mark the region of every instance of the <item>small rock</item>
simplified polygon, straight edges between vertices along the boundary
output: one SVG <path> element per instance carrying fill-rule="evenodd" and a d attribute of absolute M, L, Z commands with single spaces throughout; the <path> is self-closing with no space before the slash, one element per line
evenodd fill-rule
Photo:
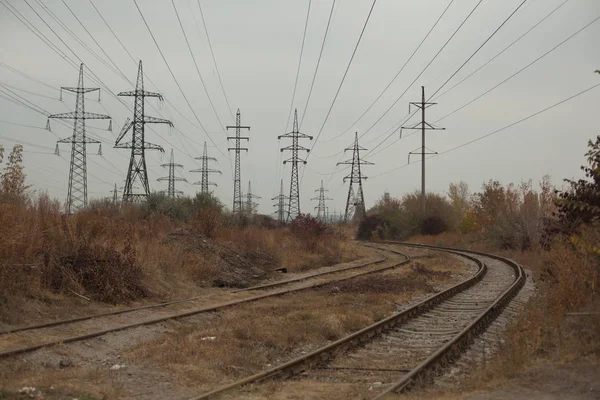
<path fill-rule="evenodd" d="M 73 365 L 73 361 L 72 360 L 67 358 L 64 358 L 60 360 L 59 364 L 59 368 L 62 369 L 67 368 Z"/>
<path fill-rule="evenodd" d="M 116 364 L 112 366 L 111 365 L 110 370 L 118 370 L 123 368 L 126 366 L 123 364 Z"/>

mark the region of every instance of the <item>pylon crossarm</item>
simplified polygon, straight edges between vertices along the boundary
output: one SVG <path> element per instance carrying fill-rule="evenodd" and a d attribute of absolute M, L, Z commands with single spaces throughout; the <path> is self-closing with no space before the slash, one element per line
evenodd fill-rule
<path fill-rule="evenodd" d="M 237 140 L 235 139 L 244 140 L 249 140 L 249 137 L 244 137 L 240 136 L 240 137 L 235 136 L 233 137 L 227 137 L 227 140 Z"/>
<path fill-rule="evenodd" d="M 76 93 L 88 93 L 93 91 L 100 90 L 99 88 L 87 88 L 67 87 L 61 87 L 61 91 L 63 90 Z"/>
<path fill-rule="evenodd" d="M 81 113 L 71 112 L 66 113 L 54 114 L 48 116 L 48 118 L 61 119 L 111 119 L 111 117 L 107 115 L 93 113 L 85 112 Z"/>
<path fill-rule="evenodd" d="M 144 147 L 145 149 L 158 150 L 164 153 L 165 152 L 163 147 L 159 145 L 146 142 L 144 145 Z"/>
<path fill-rule="evenodd" d="M 291 132 L 278 136 L 278 139 L 290 137 L 291 138 L 297 138 L 302 139 L 307 138 L 310 140 L 314 139 L 313 138 L 313 136 L 307 135 L 303 133 L 297 132 Z"/>
<path fill-rule="evenodd" d="M 121 131 L 118 137 L 115 142 L 115 147 L 117 147 L 117 146 L 124 136 L 129 130 L 133 124 L 129 117 L 127 119 L 121 130 Z"/>
<path fill-rule="evenodd" d="M 198 169 L 190 170 L 189 172 L 201 173 L 204 172 L 213 173 L 217 173 L 222 174 L 222 171 L 213 169 L 203 169 L 202 168 Z"/>
<path fill-rule="evenodd" d="M 228 151 L 236 150 L 245 151 L 247 152 L 248 150 L 248 148 L 240 148 L 242 147 L 238 148 L 236 147 L 234 148 L 228 148 Z"/>
<path fill-rule="evenodd" d="M 216 183 L 212 182 L 207 182 L 207 185 L 212 186 L 218 187 L 218 185 Z M 202 182 L 200 181 L 196 181 L 198 182 L 194 182 L 193 185 L 202 185 Z"/>
<path fill-rule="evenodd" d="M 169 126 L 173 126 L 173 123 L 170 121 L 165 119 L 148 116 L 144 116 L 144 118 L 143 122 L 146 123 L 159 123 L 168 124 Z"/>
<path fill-rule="evenodd" d="M 155 97 L 160 99 L 158 100 L 163 100 L 163 99 L 162 95 L 158 93 L 141 90 L 136 90 L 132 91 L 129 91 L 121 92 L 116 96 L 132 96 L 151 97 Z"/>

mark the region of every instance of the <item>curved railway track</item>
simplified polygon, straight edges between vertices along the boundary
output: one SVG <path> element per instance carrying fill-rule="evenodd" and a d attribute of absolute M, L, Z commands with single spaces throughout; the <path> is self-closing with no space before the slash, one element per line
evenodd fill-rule
<path fill-rule="evenodd" d="M 21 327 L 0 331 L 0 358 L 29 352 L 54 345 L 85 340 L 101 336 L 109 333 L 191 316 L 203 313 L 221 310 L 230 307 L 286 294 L 314 288 L 334 282 L 338 282 L 388 270 L 409 263 L 411 258 L 399 251 L 380 246 L 374 246 L 376 250 L 392 253 L 403 257 L 402 261 L 392 261 L 384 254 L 379 253 L 379 258 L 321 272 L 308 274 L 291 279 L 260 285 L 240 290 L 225 292 L 234 296 L 232 300 L 200 306 L 193 306 L 194 301 L 203 300 L 200 296 L 130 308 L 103 313 Z M 183 310 L 170 309 L 185 303 L 191 303 L 191 308 Z M 245 294 L 254 291 L 265 291 L 254 296 Z M 116 319 L 132 319 L 136 322 L 113 321 Z M 331 279 L 321 279 L 328 275 L 334 275 Z M 384 266 L 371 268 L 383 262 Z"/>
<path fill-rule="evenodd" d="M 357 386 L 362 396 L 378 399 L 385 398 L 389 393 L 402 391 L 414 384 L 429 380 L 456 358 L 471 344 L 475 337 L 486 329 L 524 285 L 526 277 L 522 267 L 510 260 L 490 254 L 454 249 L 422 245 L 402 244 L 409 246 L 452 253 L 476 263 L 478 267 L 477 273 L 464 281 L 441 292 L 431 296 L 415 305 L 361 330 L 310 353 L 265 371 L 217 388 L 192 399 L 197 400 L 211 398 L 242 386 L 274 377 L 283 378 L 294 376 L 303 371 L 302 377 L 280 386 L 285 399 L 286 384 L 291 392 L 298 392 L 303 382 L 319 382 L 323 385 L 338 385 L 343 383 Z M 279 392 L 269 394 L 276 399 Z M 338 392 L 332 387 L 332 393 Z"/>

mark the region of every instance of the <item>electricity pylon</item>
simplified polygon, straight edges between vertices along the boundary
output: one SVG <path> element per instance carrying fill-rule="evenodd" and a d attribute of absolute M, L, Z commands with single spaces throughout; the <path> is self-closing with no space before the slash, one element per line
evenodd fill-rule
<path fill-rule="evenodd" d="M 344 183 L 348 178 L 350 182 L 344 218 L 344 222 L 348 223 L 349 212 L 353 212 L 355 218 L 362 219 L 366 213 L 363 190 L 362 181 L 367 179 L 367 177 L 362 175 L 361 170 L 361 165 L 374 165 L 374 164 L 360 158 L 360 150 L 368 150 L 358 145 L 358 135 L 356 132 L 354 144 L 352 148 L 347 148 L 343 151 L 353 150 L 353 155 L 352 159 L 337 163 L 337 165 L 344 164 L 351 165 L 351 173 L 343 178 Z M 357 185 L 357 189 L 354 193 L 354 185 Z"/>
<path fill-rule="evenodd" d="M 193 183 L 196 185 L 200 185 L 201 189 L 200 192 L 203 194 L 210 194 L 209 190 L 209 186 L 219 186 L 215 183 L 209 181 L 209 173 L 216 173 L 220 174 L 223 173 L 219 170 L 209 168 L 209 161 L 216 161 L 216 158 L 208 156 L 207 151 L 207 145 L 205 141 L 204 143 L 203 156 L 194 158 L 197 160 L 201 160 L 202 164 L 201 168 L 192 170 L 189 172 L 197 172 L 201 173 L 201 181 Z"/>
<path fill-rule="evenodd" d="M 118 202 L 118 192 L 117 185 L 115 182 L 114 187 L 114 189 L 110 191 L 112 194 L 112 201 L 115 206 Z"/>
<path fill-rule="evenodd" d="M 258 203 L 254 202 L 254 199 L 260 199 L 261 197 L 253 194 L 252 191 L 251 187 L 251 183 L 249 180 L 248 187 L 248 191 L 246 194 L 245 210 L 245 214 L 249 216 L 255 213 L 256 212 L 256 208 L 258 205 Z"/>
<path fill-rule="evenodd" d="M 410 105 L 415 106 L 421 110 L 422 121 L 408 127 L 401 127 L 401 129 L 420 129 L 422 134 L 422 144 L 420 148 L 409 153 L 408 157 L 408 161 L 410 164 L 410 155 L 415 154 L 421 154 L 421 197 L 420 202 L 421 214 L 424 218 L 425 212 L 425 156 L 431 154 L 438 154 L 436 152 L 426 148 L 425 143 L 425 130 L 443 130 L 446 128 L 441 128 L 435 127 L 431 124 L 425 121 L 425 109 L 438 103 L 430 103 L 425 101 L 425 90 L 423 85 L 422 88 L 422 98 L 421 102 L 409 102 L 409 114 L 410 112 Z"/>
<path fill-rule="evenodd" d="M 141 202 L 145 201 L 150 193 L 148 177 L 145 156 L 145 149 L 157 150 L 164 152 L 162 146 L 145 142 L 145 125 L 149 123 L 161 123 L 173 126 L 172 122 L 168 120 L 154 117 L 146 116 L 144 112 L 145 100 L 146 97 L 156 97 L 161 101 L 163 96 L 158 93 L 144 91 L 142 62 L 140 59 L 135 91 L 121 92 L 118 96 L 134 96 L 134 109 L 133 122 L 128 118 L 123 127 L 115 143 L 115 148 L 127 148 L 131 149 L 131 155 L 123 195 L 123 203 Z M 129 142 L 120 143 L 125 135 L 132 128 L 132 140 Z M 138 181 L 143 189 L 143 193 L 134 193 L 134 184 Z"/>
<path fill-rule="evenodd" d="M 168 187 L 166 192 L 168 197 L 174 198 L 176 194 L 183 194 L 183 192 L 175 189 L 175 182 L 178 181 L 187 182 L 186 178 L 175 177 L 175 167 L 183 168 L 183 165 L 174 163 L 174 154 L 172 148 L 170 156 L 170 163 L 161 164 L 162 167 L 168 167 L 168 177 L 162 177 L 157 179 L 157 181 L 168 181 Z"/>
<path fill-rule="evenodd" d="M 318 196 L 311 199 L 312 200 L 318 200 L 318 205 L 313 209 L 317 210 L 317 219 L 321 221 L 327 221 L 327 212 L 328 208 L 326 205 L 326 200 L 333 200 L 333 199 L 326 197 L 325 194 L 328 190 L 325 189 L 323 185 L 323 180 L 321 180 L 321 184 L 320 188 L 314 191 L 319 192 Z"/>
<path fill-rule="evenodd" d="M 272 206 L 277 207 L 277 209 L 274 214 L 277 214 L 278 221 L 282 223 L 285 223 L 285 202 L 289 197 L 284 194 L 284 192 L 283 179 L 281 179 L 280 191 L 279 195 L 272 198 L 271 200 L 277 200 L 277 202 Z"/>
<path fill-rule="evenodd" d="M 241 179 L 240 156 L 240 151 L 244 151 L 248 152 L 248 148 L 241 148 L 241 140 L 249 141 L 249 137 L 241 137 L 241 129 L 246 129 L 250 130 L 250 126 L 241 126 L 241 114 L 239 109 L 237 109 L 236 118 L 236 126 L 227 126 L 226 129 L 235 129 L 235 137 L 227 137 L 227 140 L 235 140 L 235 147 L 231 148 L 228 148 L 228 151 L 235 150 L 235 162 L 234 185 L 233 208 L 232 210 L 234 215 L 242 213 L 242 202 Z"/>
<path fill-rule="evenodd" d="M 291 138 L 293 143 L 289 146 L 281 148 L 281 152 L 286 151 L 292 151 L 292 157 L 283 161 L 283 164 L 290 162 L 292 166 L 290 186 L 290 193 L 288 201 L 288 211 L 287 220 L 288 222 L 292 220 L 301 212 L 300 209 L 299 181 L 298 176 L 298 164 L 301 163 L 306 164 L 307 162 L 299 157 L 297 153 L 301 150 L 308 153 L 310 150 L 298 144 L 299 139 L 307 139 L 312 140 L 313 137 L 299 132 L 297 110 L 295 108 L 293 128 L 292 132 L 287 133 L 283 135 L 278 136 L 278 139 L 285 138 Z"/>
<path fill-rule="evenodd" d="M 59 154 L 58 143 L 71 143 L 71 154 L 69 178 L 68 191 L 66 205 L 67 214 L 71 214 L 87 206 L 87 170 L 86 147 L 88 143 L 99 144 L 98 140 L 86 138 L 85 119 L 110 119 L 110 116 L 100 114 L 85 112 L 84 101 L 85 93 L 101 90 L 98 88 L 85 88 L 83 84 L 83 69 L 84 65 L 83 62 L 80 66 L 78 82 L 78 87 L 60 87 L 62 97 L 62 90 L 76 93 L 76 107 L 74 112 L 48 115 L 47 128 L 50 129 L 49 118 L 60 119 L 74 119 L 72 136 L 58 141 L 55 154 Z"/>

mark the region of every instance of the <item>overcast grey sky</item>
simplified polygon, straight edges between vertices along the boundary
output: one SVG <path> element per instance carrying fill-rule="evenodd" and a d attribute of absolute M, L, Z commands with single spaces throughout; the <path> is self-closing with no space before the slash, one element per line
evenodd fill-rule
<path fill-rule="evenodd" d="M 198 188 L 190 184 L 201 177 L 187 171 L 197 168 L 204 140 L 223 175 L 213 175 L 217 195 L 231 208 L 233 177 L 223 125 L 233 125 L 235 109 L 242 110 L 242 124 L 251 126 L 248 154 L 242 154 L 242 186 L 244 192 L 250 179 L 261 213 L 271 213 L 281 177 L 289 191 L 290 167 L 282 165 L 283 156 L 278 149 L 289 144 L 276 138 L 292 128 L 288 118 L 309 0 L 200 0 L 225 92 L 233 110 L 228 110 L 210 52 L 197 0 L 174 0 L 221 125 L 211 107 L 189 53 L 171 1 L 138 0 L 138 5 L 191 105 L 208 133 L 203 131 L 168 70 L 133 1 L 104 0 L 93 3 L 135 60 L 143 60 L 146 89 L 160 91 L 168 102 L 148 101 L 147 114 L 172 119 L 177 130 L 158 124 L 147 130 L 147 141 L 163 145 L 167 153 L 146 152 L 151 190 L 164 190 L 167 183 L 155 181 L 168 172 L 159 165 L 168 161 L 169 149 L 174 148 L 176 161 L 185 167 L 177 173 L 191 182 L 177 187 L 191 196 Z M 371 110 L 351 126 L 394 77 L 446 7 L 450 0 L 378 0 L 332 111 L 302 173 L 301 211 L 313 213 L 315 191 L 323 178 L 330 198 L 329 211 L 344 210 L 348 187 L 341 180 L 349 171 L 334 165 L 352 156 L 338 153 L 352 144 L 355 131 L 364 136 L 359 143 L 368 149 L 376 147 L 406 116 L 409 101 L 420 101 L 420 85 L 426 86 L 426 95 L 435 92 L 523 0 L 484 0 L 420 78 L 414 81 L 479 0 L 455 0 L 418 52 Z M 9 89 L 52 114 L 74 110 L 74 96 L 65 93 L 61 104 L 57 87 L 77 85 L 78 70 L 41 40 L 9 11 L 16 10 L 74 62 L 85 62 L 85 85 L 95 87 L 92 72 L 114 93 L 132 90 L 138 67 L 107 28 L 88 0 L 0 0 L 0 90 L 0 142 L 7 147 L 24 140 L 27 182 L 61 200 L 66 199 L 70 148 L 61 144 L 61 157 L 53 155 L 56 139 L 71 136 L 71 129 L 52 120 L 52 132 L 45 131 L 46 116 L 2 98 Z M 564 178 L 579 176 L 587 141 L 598 133 L 600 89 L 594 89 L 551 110 L 487 138 L 428 161 L 428 189 L 442 194 L 451 182 L 465 180 L 473 191 L 490 178 L 516 183 L 550 174 L 557 185 Z M 600 67 L 600 22 L 596 22 L 490 93 L 439 122 L 447 130 L 428 132 L 427 147 L 439 153 L 497 130 L 599 83 L 600 76 L 592 72 Z M 426 110 L 431 123 L 465 104 L 512 75 L 600 16 L 600 0 L 570 0 L 512 47 L 460 85 L 454 86 L 560 5 L 565 0 L 528 0 L 483 48 L 442 89 L 438 104 Z M 312 0 L 294 106 L 305 117 L 300 131 L 317 137 L 372 4 L 372 0 L 337 0 L 310 104 L 304 109 L 333 0 Z M 130 155 L 129 150 L 111 148 L 117 134 L 131 112 L 132 98 L 122 98 L 124 105 L 103 89 L 101 104 L 91 94 L 86 101 L 86 111 L 110 114 L 113 119 L 113 132 L 106 131 L 106 121 L 89 121 L 89 134 L 103 141 L 103 156 L 96 156 L 96 146 L 89 146 L 88 183 L 90 198 L 108 196 L 114 184 L 123 185 Z M 386 173 L 407 163 L 407 153 L 420 147 L 420 135 L 406 130 L 399 141 L 398 131 L 365 158 L 376 164 L 362 170 L 369 178 L 363 185 L 368 208 L 387 190 L 394 197 L 419 189 L 421 164 L 417 163 Z M 112 61 L 102 52 L 66 7 L 67 4 Z M 73 38 L 48 12 L 69 28 L 97 57 Z M 16 74 L 6 65 L 40 81 L 45 85 Z M 376 125 L 377 121 L 406 89 L 406 93 Z M 41 16 L 63 42 L 43 23 Z M 126 75 L 122 78 L 112 62 Z M 417 114 L 407 125 L 417 122 Z"/>

